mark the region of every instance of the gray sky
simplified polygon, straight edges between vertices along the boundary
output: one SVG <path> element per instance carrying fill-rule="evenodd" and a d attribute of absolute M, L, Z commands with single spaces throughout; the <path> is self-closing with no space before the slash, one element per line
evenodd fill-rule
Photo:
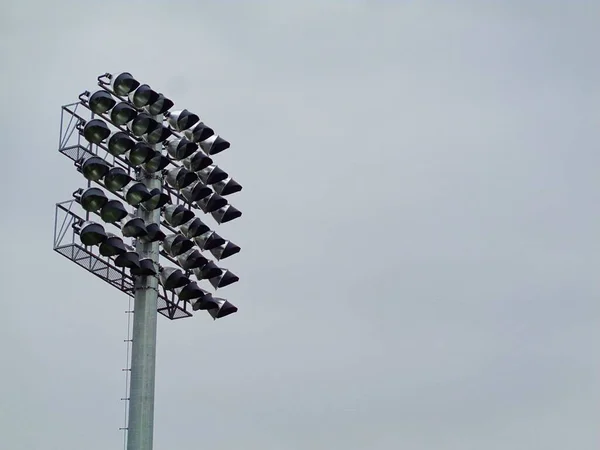
<path fill-rule="evenodd" d="M 270 450 L 341 449 L 484 450 L 596 450 L 600 444 L 599 267 L 600 262 L 599 87 L 600 6 L 593 1 L 305 1 L 288 2 L 5 2 L 0 20 L 2 146 L 7 169 L 0 183 L 7 196 L 0 222 L 5 256 L 1 273 L 0 356 L 0 447 L 15 450 L 101 450 L 122 448 L 122 420 L 127 297 L 52 251 L 54 203 L 68 198 L 84 180 L 57 151 L 60 105 L 73 101 L 104 72 L 127 70 L 173 99 L 177 106 L 197 112 L 233 145 L 215 161 L 245 186 L 232 202 L 244 212 L 243 218 L 221 227 L 222 234 L 244 247 L 227 265 L 242 281 L 222 291 L 241 311 L 214 323 L 206 313 L 173 323 L 160 317 L 156 408 L 155 449 Z"/>

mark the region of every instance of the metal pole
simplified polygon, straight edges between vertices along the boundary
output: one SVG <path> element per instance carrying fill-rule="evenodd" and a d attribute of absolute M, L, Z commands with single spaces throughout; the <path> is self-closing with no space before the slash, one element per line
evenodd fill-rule
<path fill-rule="evenodd" d="M 153 450 L 153 435 L 155 379 L 158 290 L 158 276 L 137 276 L 135 282 L 135 288 L 132 341 L 129 412 L 127 431 L 127 450 Z M 136 249 L 140 256 L 151 258 L 158 274 L 159 252 L 159 242 L 145 243 L 137 241 Z M 138 179 L 146 185 L 149 190 L 156 188 L 162 189 L 162 175 L 158 172 L 150 175 L 141 169 Z M 160 208 L 149 212 L 139 207 L 136 214 L 148 224 L 160 222 Z M 162 124 L 163 116 L 155 116 L 155 120 Z M 157 144 L 154 149 L 161 151 L 161 144 Z"/>

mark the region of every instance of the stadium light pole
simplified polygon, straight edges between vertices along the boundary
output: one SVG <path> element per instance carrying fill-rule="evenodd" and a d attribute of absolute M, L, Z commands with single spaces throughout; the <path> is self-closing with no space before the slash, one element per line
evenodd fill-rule
<path fill-rule="evenodd" d="M 59 152 L 72 160 L 78 170 L 87 180 L 87 188 L 80 188 L 73 192 L 74 199 L 58 203 L 56 207 L 54 250 L 134 299 L 132 335 L 128 339 L 131 349 L 127 380 L 129 396 L 123 399 L 129 402 L 124 427 L 127 450 L 152 450 L 153 444 L 157 327 L 158 313 L 172 320 L 192 316 L 191 311 L 207 311 L 214 320 L 237 312 L 237 307 L 200 287 L 198 283 L 208 281 L 215 291 L 239 281 L 238 276 L 208 259 L 202 252 L 209 252 L 218 262 L 240 252 L 240 247 L 216 233 L 192 211 L 199 210 L 221 225 L 243 215 L 224 198 L 242 190 L 242 186 L 213 162 L 212 157 L 229 148 L 230 144 L 188 110 L 170 111 L 173 102 L 147 85 L 139 83 L 128 71 L 117 75 L 105 74 L 98 77 L 99 91 L 81 93 L 79 102 L 62 106 Z M 119 228 L 123 237 L 113 234 L 100 223 L 91 219 L 98 215 L 107 226 Z M 162 266 L 165 261 L 182 268 Z M 81 106 L 88 114 L 87 118 L 77 109 Z"/>

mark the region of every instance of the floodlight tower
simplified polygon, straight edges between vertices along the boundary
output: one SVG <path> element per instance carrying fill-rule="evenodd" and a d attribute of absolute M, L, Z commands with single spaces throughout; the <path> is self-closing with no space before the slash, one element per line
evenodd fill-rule
<path fill-rule="evenodd" d="M 215 319 L 237 312 L 237 307 L 200 287 L 197 282 L 208 281 L 216 291 L 240 279 L 227 269 L 219 267 L 201 253 L 208 251 L 219 261 L 240 252 L 240 247 L 229 240 L 225 240 L 194 214 L 193 208 L 211 215 L 219 225 L 240 217 L 242 213 L 230 204 L 225 197 L 241 190 L 242 186 L 213 162 L 212 156 L 229 148 L 230 144 L 188 110 L 170 111 L 174 104 L 170 99 L 137 80 L 128 71 L 117 74 L 104 74 L 98 77 L 99 90 L 93 93 L 86 91 L 79 96 L 79 101 L 62 107 L 59 151 L 74 161 L 76 168 L 87 180 L 87 187 L 78 189 L 73 193 L 74 199 L 57 204 L 54 249 L 110 284 L 134 298 L 134 310 L 129 385 L 129 409 L 126 431 L 127 450 L 152 450 L 153 437 L 157 313 L 172 319 L 192 316 L 190 311 L 205 310 Z M 120 230 L 123 237 L 107 232 L 102 224 L 93 220 L 97 216 L 107 224 Z M 162 262 L 169 262 L 180 267 L 166 266 Z"/>

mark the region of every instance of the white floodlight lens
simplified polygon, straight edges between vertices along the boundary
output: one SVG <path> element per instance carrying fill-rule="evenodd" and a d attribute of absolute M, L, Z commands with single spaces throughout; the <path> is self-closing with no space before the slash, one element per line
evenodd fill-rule
<path fill-rule="evenodd" d="M 119 222 L 126 217 L 128 213 L 122 203 L 117 200 L 110 200 L 101 208 L 100 215 L 102 220 L 108 223 L 114 223 Z"/>
<path fill-rule="evenodd" d="M 91 187 L 86 189 L 80 189 L 75 192 L 75 196 L 78 201 L 82 205 L 83 209 L 89 212 L 95 212 L 101 209 L 108 201 L 107 197 L 103 190 L 95 187 Z"/>
<path fill-rule="evenodd" d="M 172 226 L 175 227 L 179 226 L 191 220 L 195 217 L 194 213 L 181 205 L 176 205 L 170 204 L 164 207 L 164 217 L 167 223 Z"/>
<path fill-rule="evenodd" d="M 132 104 L 139 108 L 143 107 L 156 102 L 159 100 L 159 94 L 150 88 L 150 86 L 146 84 L 142 84 L 128 94 L 128 97 Z"/>
<path fill-rule="evenodd" d="M 114 106 L 110 114 L 111 120 L 115 125 L 120 126 L 127 124 L 136 118 L 139 112 L 136 109 L 126 102 L 120 102 Z"/>
<path fill-rule="evenodd" d="M 79 233 L 81 242 L 86 246 L 98 245 L 102 242 L 107 239 L 107 235 L 105 231 L 103 226 L 95 222 L 87 221 L 82 224 Z"/>
<path fill-rule="evenodd" d="M 199 144 L 203 151 L 210 155 L 214 155 L 223 151 L 230 147 L 230 143 L 224 139 L 217 135 L 213 135 L 205 140 L 200 142 Z"/>
<path fill-rule="evenodd" d="M 225 206 L 211 212 L 212 217 L 216 220 L 218 224 L 222 224 L 233 220 L 242 216 L 242 212 L 236 208 L 229 204 L 225 205 Z"/>
<path fill-rule="evenodd" d="M 98 181 L 108 173 L 110 169 L 110 165 L 103 159 L 99 157 L 94 156 L 87 159 L 82 163 L 81 168 L 82 173 L 87 180 L 94 181 Z"/>
<path fill-rule="evenodd" d="M 99 247 L 99 253 L 103 256 L 111 257 L 120 255 L 127 252 L 127 248 L 121 238 L 113 234 L 108 234 L 107 239 L 102 242 Z"/>
<path fill-rule="evenodd" d="M 90 110 L 96 114 L 102 114 L 106 112 L 115 106 L 116 100 L 107 92 L 103 90 L 97 91 L 89 97 L 88 103 Z"/>
<path fill-rule="evenodd" d="M 116 192 L 120 191 L 128 184 L 133 180 L 126 171 L 120 167 L 112 167 L 104 177 L 104 184 L 108 190 L 112 192 Z"/>
<path fill-rule="evenodd" d="M 214 135 L 213 129 L 209 127 L 202 122 L 200 122 L 194 126 L 190 129 L 184 131 L 184 135 L 193 142 L 199 142 L 204 141 Z"/>
<path fill-rule="evenodd" d="M 238 308 L 225 299 L 213 297 L 219 306 L 217 308 L 209 309 L 208 312 L 215 320 L 229 315 L 234 313 L 238 311 Z"/>
<path fill-rule="evenodd" d="M 167 142 L 167 151 L 171 158 L 175 160 L 181 160 L 186 158 L 190 156 L 198 150 L 198 145 L 190 141 L 186 137 L 172 140 Z"/>
<path fill-rule="evenodd" d="M 133 181 L 125 187 L 123 191 L 124 197 L 127 203 L 133 206 L 137 206 L 141 203 L 145 201 L 150 199 L 151 195 L 147 188 L 143 183 L 137 181 Z"/>
<path fill-rule="evenodd" d="M 217 260 L 222 260 L 240 252 L 241 248 L 232 242 L 228 240 L 226 242 L 218 247 L 216 247 L 209 250 Z"/>
<path fill-rule="evenodd" d="M 173 168 L 167 171 L 166 176 L 166 182 L 172 187 L 176 189 L 181 189 L 185 188 L 189 186 L 193 183 L 199 179 L 196 173 L 190 171 L 183 166 Z"/>
<path fill-rule="evenodd" d="M 160 282 L 163 287 L 168 290 L 173 290 L 187 285 L 190 281 L 183 273 L 182 271 L 176 268 L 172 267 L 165 267 L 160 270 L 159 279 Z"/>
<path fill-rule="evenodd" d="M 182 110 L 176 111 L 170 113 L 168 117 L 168 122 L 170 126 L 174 129 L 178 131 L 183 131 L 188 129 L 198 123 L 200 119 L 197 115 L 190 112 L 186 109 Z"/>
<path fill-rule="evenodd" d="M 116 94 L 120 96 L 124 96 L 128 94 L 132 91 L 136 89 L 140 84 L 129 72 L 123 72 L 116 76 L 111 75 L 111 85 L 112 89 Z"/>
<path fill-rule="evenodd" d="M 92 119 L 86 123 L 83 129 L 83 135 L 86 140 L 91 143 L 95 144 L 99 144 L 107 138 L 108 138 L 111 132 L 107 124 L 103 120 L 97 119 Z"/>
<path fill-rule="evenodd" d="M 190 171 L 197 172 L 202 170 L 208 167 L 213 164 L 213 160 L 202 151 L 200 149 L 187 158 L 182 160 L 183 165 Z"/>

